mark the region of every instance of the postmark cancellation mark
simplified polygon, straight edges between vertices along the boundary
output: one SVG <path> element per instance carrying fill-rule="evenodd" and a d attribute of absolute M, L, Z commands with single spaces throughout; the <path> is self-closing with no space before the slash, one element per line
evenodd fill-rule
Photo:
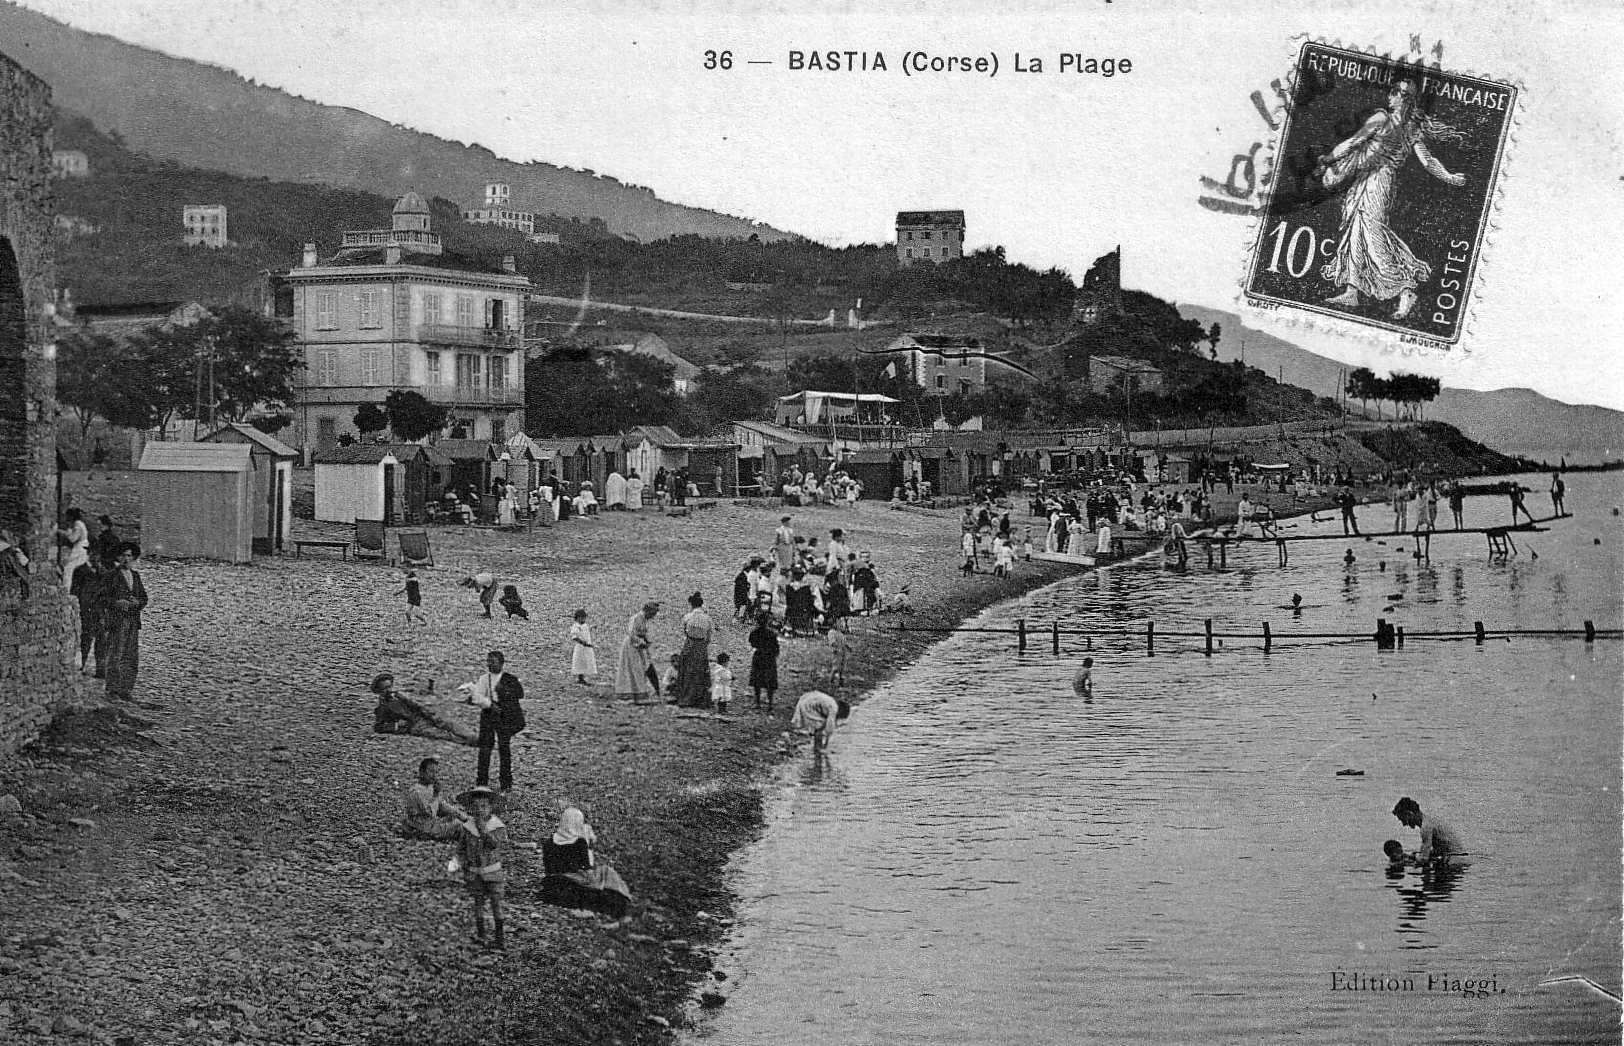
<path fill-rule="evenodd" d="M 1297 60 L 1274 178 L 1251 255 L 1244 290 L 1249 302 L 1303 311 L 1448 346 L 1459 343 L 1519 92 L 1513 85 L 1310 42 L 1303 45 Z"/>

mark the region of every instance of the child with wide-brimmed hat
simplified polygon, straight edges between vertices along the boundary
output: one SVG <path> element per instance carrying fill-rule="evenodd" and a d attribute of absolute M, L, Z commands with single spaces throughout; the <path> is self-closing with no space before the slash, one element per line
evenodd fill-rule
<path fill-rule="evenodd" d="M 500 797 L 500 792 L 482 785 L 467 790 L 456 798 L 469 814 L 459 835 L 457 860 L 473 903 L 476 942 L 486 943 L 485 903 L 489 902 L 494 929 L 494 948 L 505 949 L 503 904 L 506 876 L 500 856 L 509 841 L 505 825 L 493 812 L 493 807 Z"/>

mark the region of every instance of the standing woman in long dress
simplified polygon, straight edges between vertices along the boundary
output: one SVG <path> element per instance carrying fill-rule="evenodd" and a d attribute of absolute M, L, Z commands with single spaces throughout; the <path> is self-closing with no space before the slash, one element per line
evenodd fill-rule
<path fill-rule="evenodd" d="M 1353 307 L 1359 305 L 1361 292 L 1382 302 L 1398 297 L 1394 318 L 1406 318 L 1415 305 L 1417 287 L 1431 277 L 1432 265 L 1418 258 L 1388 224 L 1395 181 L 1408 156 L 1413 153 L 1425 171 L 1439 181 L 1457 188 L 1465 184 L 1465 174 L 1451 173 L 1429 152 L 1428 143 L 1465 145 L 1465 134 L 1419 111 L 1416 104 L 1419 87 L 1413 79 L 1394 84 L 1388 95 L 1389 109 L 1371 114 L 1361 129 L 1320 158 L 1318 172 L 1326 189 L 1344 186 L 1340 229 L 1334 256 L 1320 269 L 1323 278 L 1345 289 L 1326 304 Z"/>
<path fill-rule="evenodd" d="M 62 577 L 65 585 L 71 586 L 74 571 L 89 560 L 90 537 L 80 509 L 76 507 L 68 509 L 66 513 L 67 525 L 56 532 L 63 545 L 61 568 Z"/>
<path fill-rule="evenodd" d="M 575 611 L 569 633 L 571 644 L 571 672 L 575 677 L 577 683 L 586 684 L 588 675 L 595 677 L 598 671 L 594 644 L 590 628 L 587 622 L 588 615 L 586 610 L 582 608 Z"/>
<path fill-rule="evenodd" d="M 132 542 L 125 542 L 119 549 L 113 564 L 114 568 L 105 582 L 104 597 L 108 661 L 106 673 L 106 692 L 109 700 L 132 701 L 139 661 L 139 640 L 142 612 L 149 601 L 139 572 L 132 567 L 140 555 L 140 547 Z"/>
<path fill-rule="evenodd" d="M 697 590 L 688 597 L 691 609 L 684 617 L 682 624 L 684 644 L 678 663 L 678 674 L 672 693 L 667 694 L 667 701 L 689 708 L 708 707 L 711 699 L 709 689 L 710 675 L 709 644 L 713 631 L 713 625 L 709 617 L 703 610 L 703 597 Z"/>
<path fill-rule="evenodd" d="M 655 691 L 650 679 L 652 666 L 650 656 L 650 642 L 648 624 L 657 614 L 661 605 L 657 600 L 644 603 L 642 609 L 631 617 L 628 623 L 626 636 L 620 648 L 615 681 L 615 693 L 617 697 L 627 698 L 641 704 Z"/>

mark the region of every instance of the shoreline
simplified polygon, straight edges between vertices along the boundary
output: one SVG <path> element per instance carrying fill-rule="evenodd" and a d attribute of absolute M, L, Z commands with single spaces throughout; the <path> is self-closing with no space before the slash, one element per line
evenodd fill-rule
<path fill-rule="evenodd" d="M 626 617 L 649 595 L 667 602 L 653 629 L 660 653 L 673 649 L 675 607 L 695 587 L 709 594 L 719 639 L 747 679 L 748 649 L 726 606 L 742 556 L 767 545 L 780 510 L 722 506 L 680 521 L 645 512 L 585 520 L 527 534 L 431 529 L 438 568 L 421 572 L 431 629 L 400 628 L 399 571 L 370 564 L 284 556 L 240 566 L 173 559 L 140 564 L 150 592 L 137 697 L 164 707 L 68 716 L 45 742 L 0 765 L 0 791 L 18 795 L 25 813 L 1 871 L 13 873 L 31 914 L 0 921 L 0 940 L 39 940 L 27 948 L 0 943 L 0 969 L 19 975 L 0 987 L 0 1027 L 24 1030 L 58 1022 L 150 1043 L 238 1037 L 246 1041 L 367 1041 L 447 1043 L 666 1041 L 707 977 L 734 910 L 726 866 L 763 829 L 763 782 L 787 756 L 781 738 L 796 696 L 819 682 L 828 650 L 821 642 L 785 639 L 774 715 L 755 714 L 741 685 L 729 721 L 679 716 L 666 705 L 635 707 L 573 683 L 566 673 L 564 629 L 575 605 L 590 606 L 602 678 L 611 675 Z M 529 729 L 515 740 L 516 793 L 504 817 L 512 835 L 507 953 L 478 953 L 468 943 L 468 902 L 460 884 L 445 879 L 446 846 L 395 838 L 401 793 L 422 754 L 438 754 L 447 793 L 471 784 L 473 749 L 370 732 L 370 674 L 389 667 L 408 691 L 445 693 L 492 648 L 503 648 L 525 687 Z M 895 512 L 873 501 L 857 508 L 791 508 L 801 534 L 845 527 L 855 550 L 872 550 L 886 591 L 910 582 L 917 624 L 949 625 L 1074 572 L 1063 566 L 1025 563 L 1014 579 L 958 575 L 957 511 Z M 633 920 L 619 927 L 538 903 L 539 841 L 566 800 L 584 808 L 600 834 L 600 850 L 632 886 Z M 864 695 L 914 661 L 939 635 L 883 631 L 890 617 L 854 618 L 846 692 Z M 518 581 L 532 621 L 485 620 L 456 578 L 478 567 Z M 341 536 L 351 528 L 295 520 L 299 536 Z M 138 954 L 147 972 L 137 980 L 121 960 Z M 472 709 L 443 704 L 461 721 Z"/>

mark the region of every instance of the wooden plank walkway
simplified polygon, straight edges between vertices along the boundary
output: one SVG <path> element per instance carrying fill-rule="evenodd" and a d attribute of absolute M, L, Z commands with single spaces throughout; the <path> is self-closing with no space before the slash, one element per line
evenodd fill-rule
<path fill-rule="evenodd" d="M 1406 531 L 1291 535 L 1277 533 L 1272 535 L 1256 534 L 1192 534 L 1188 540 L 1237 544 L 1248 542 L 1265 543 L 1312 541 L 1343 541 L 1368 538 L 1430 538 L 1450 535 L 1520 533 L 1546 533 L 1550 528 L 1539 525 L 1573 517 L 1572 514 L 1562 514 L 1513 525 L 1491 527 L 1422 529 Z M 1336 522 L 1339 517 L 1333 517 L 1329 522 Z"/>

